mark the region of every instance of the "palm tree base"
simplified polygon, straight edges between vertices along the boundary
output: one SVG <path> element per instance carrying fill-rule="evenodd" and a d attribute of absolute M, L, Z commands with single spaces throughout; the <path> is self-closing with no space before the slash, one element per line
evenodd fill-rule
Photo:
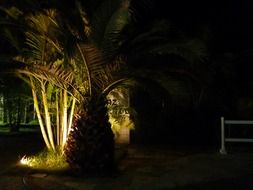
<path fill-rule="evenodd" d="M 109 174 L 113 172 L 115 168 L 114 159 L 114 136 L 107 118 L 106 114 L 99 114 L 98 115 L 96 111 L 96 115 L 83 114 L 75 121 L 71 131 L 68 138 L 64 151 L 67 161 L 72 169 L 74 169 L 83 174 L 94 175 L 100 175 Z"/>

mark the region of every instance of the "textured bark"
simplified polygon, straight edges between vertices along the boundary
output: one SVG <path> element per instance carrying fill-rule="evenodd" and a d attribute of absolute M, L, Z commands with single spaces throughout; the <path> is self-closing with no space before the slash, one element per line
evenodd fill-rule
<path fill-rule="evenodd" d="M 114 168 L 114 137 L 109 123 L 108 122 L 108 118 L 106 114 L 106 108 L 98 109 L 92 111 L 94 112 L 83 111 L 75 121 L 69 135 L 64 151 L 67 161 L 71 167 L 80 171 L 85 174 L 89 174 L 96 175 L 104 174 L 112 172 Z"/>

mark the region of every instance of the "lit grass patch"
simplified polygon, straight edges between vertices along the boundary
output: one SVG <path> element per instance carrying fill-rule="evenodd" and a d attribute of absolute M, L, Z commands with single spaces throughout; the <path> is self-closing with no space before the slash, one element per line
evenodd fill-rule
<path fill-rule="evenodd" d="M 25 156 L 20 160 L 20 164 L 24 165 L 31 168 L 41 170 L 56 171 L 60 171 L 67 170 L 69 167 L 68 163 L 65 160 L 65 156 L 60 153 L 46 150 L 44 151 L 43 151 L 34 156 L 27 157 Z"/>

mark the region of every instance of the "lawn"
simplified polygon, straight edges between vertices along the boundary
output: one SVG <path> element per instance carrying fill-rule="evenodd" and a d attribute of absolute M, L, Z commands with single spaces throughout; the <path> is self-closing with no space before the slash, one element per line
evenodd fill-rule
<path fill-rule="evenodd" d="M 27 133 L 29 134 L 38 133 L 40 130 L 38 125 L 22 124 L 21 123 L 21 127 L 20 127 L 18 132 L 14 132 L 17 134 L 27 134 Z M 2 123 L 0 123 L 0 133 L 1 137 L 3 135 L 14 135 L 14 133 L 12 132 L 10 132 L 10 127 L 9 127 Z"/>

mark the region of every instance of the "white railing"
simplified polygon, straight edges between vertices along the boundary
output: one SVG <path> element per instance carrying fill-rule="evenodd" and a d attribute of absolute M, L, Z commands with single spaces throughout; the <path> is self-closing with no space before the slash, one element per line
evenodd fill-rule
<path fill-rule="evenodd" d="M 244 125 L 253 125 L 253 120 L 225 120 L 224 117 L 221 117 L 221 146 L 220 153 L 223 154 L 227 154 L 225 146 L 225 142 L 253 142 L 253 139 L 247 138 L 226 138 L 225 135 L 225 126 L 226 124 L 233 125 L 239 125 L 237 124 Z"/>

